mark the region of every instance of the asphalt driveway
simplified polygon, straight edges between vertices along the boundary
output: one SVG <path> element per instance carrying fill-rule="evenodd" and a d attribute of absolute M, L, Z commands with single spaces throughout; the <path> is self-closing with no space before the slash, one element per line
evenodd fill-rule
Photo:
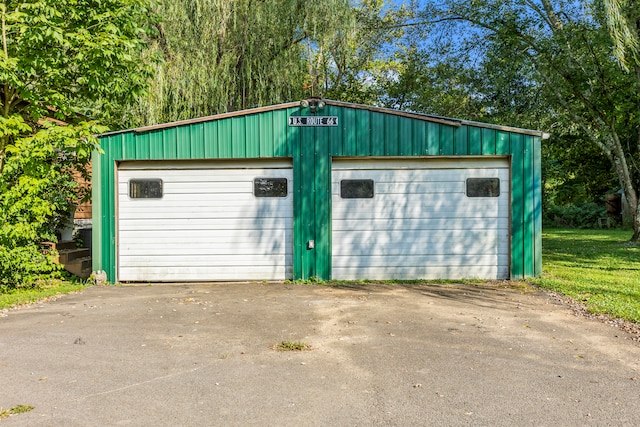
<path fill-rule="evenodd" d="M 0 420 L 0 426 L 160 426 L 299 425 L 322 426 L 380 425 L 489 426 L 638 426 L 640 402 L 640 344 L 620 329 L 575 315 L 551 295 L 492 285 L 361 285 L 334 287 L 272 283 L 218 283 L 89 288 L 79 294 L 63 296 L 57 300 L 3 313 L 0 319 L 0 410 L 30 404 L 34 410 Z M 273 346 L 283 341 L 304 342 L 313 348 L 307 352 L 275 351 Z"/>

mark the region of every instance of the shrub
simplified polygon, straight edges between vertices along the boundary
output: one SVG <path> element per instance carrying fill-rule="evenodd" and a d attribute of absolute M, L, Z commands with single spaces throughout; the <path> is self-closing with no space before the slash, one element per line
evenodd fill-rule
<path fill-rule="evenodd" d="M 26 286 L 32 286 L 40 280 L 51 278 L 59 277 L 61 273 L 61 267 L 53 262 L 53 256 L 56 254 L 49 254 L 43 253 L 37 245 L 33 245 L 10 248 L 0 244 L 0 291 Z"/>
<path fill-rule="evenodd" d="M 606 211 L 604 203 L 600 204 L 590 202 L 579 204 L 570 204 L 562 206 L 551 205 L 547 209 L 543 217 L 545 226 L 560 226 L 586 229 L 589 228 L 597 228 L 599 218 L 606 217 Z"/>
<path fill-rule="evenodd" d="M 71 209 L 86 195 L 75 179 L 75 175 L 83 175 L 92 150 L 97 148 L 97 140 L 91 133 L 105 129 L 89 123 L 61 126 L 46 123 L 29 136 L 18 136 L 15 131 L 17 122 L 20 133 L 30 130 L 20 117 L 13 117 L 13 122 L 5 121 L 0 124 L 0 137 L 12 137 L 12 143 L 7 145 L 3 164 L 0 164 L 0 288 L 8 289 L 31 285 L 40 278 L 56 276 L 61 270 L 53 262 L 53 254 L 44 254 L 38 245 L 44 241 L 56 241 L 55 231 L 69 216 Z"/>

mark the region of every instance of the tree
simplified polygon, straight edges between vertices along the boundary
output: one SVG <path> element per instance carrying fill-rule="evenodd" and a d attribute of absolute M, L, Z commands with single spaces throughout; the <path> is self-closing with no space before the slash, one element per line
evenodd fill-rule
<path fill-rule="evenodd" d="M 309 64 L 308 78 L 312 81 L 311 88 L 316 90 L 310 94 L 344 101 L 365 104 L 374 104 L 378 102 L 381 84 L 386 81 L 386 74 L 394 61 L 393 55 L 405 31 L 404 25 L 413 14 L 413 8 L 403 6 L 398 7 L 381 0 L 363 0 L 348 8 L 343 15 L 335 21 L 336 26 L 330 31 L 321 31 L 308 43 L 310 47 L 307 57 Z"/>
<path fill-rule="evenodd" d="M 628 202 L 633 208 L 633 241 L 640 242 L 640 162 L 638 158 L 640 147 L 640 73 L 635 69 L 631 72 L 623 72 L 612 54 L 616 46 L 609 30 L 612 26 L 602 2 L 598 0 L 581 2 L 514 0 L 503 1 L 483 0 L 464 1 L 460 0 L 448 0 L 442 3 L 432 4 L 423 13 L 431 21 L 464 23 L 480 30 L 483 38 L 511 53 L 508 61 L 525 62 L 531 66 L 536 80 L 541 82 L 541 95 L 550 107 L 555 129 L 568 134 L 580 135 L 593 144 L 608 158 Z M 620 40 L 637 40 L 638 7 L 632 2 L 610 0 L 622 6 L 616 10 L 625 18 L 613 26 L 625 25 L 632 37 L 623 36 Z M 634 43 L 627 41 L 624 48 L 625 58 L 634 58 Z"/>
<path fill-rule="evenodd" d="M 362 102 L 372 99 L 372 86 L 366 83 L 368 75 L 375 72 L 380 47 L 394 35 L 385 26 L 403 12 L 385 8 L 382 0 L 367 0 L 354 3 L 349 0 L 285 0 L 274 2 L 251 0 L 160 0 L 155 11 L 160 18 L 155 25 L 156 32 L 150 49 L 146 54 L 149 58 L 160 57 L 150 91 L 126 117 L 126 126 L 138 126 L 179 120 L 301 99 L 310 96 L 336 97 L 344 100 Z"/>
<path fill-rule="evenodd" d="M 588 203 L 601 203 L 603 195 L 619 188 L 610 162 L 595 145 L 585 146 L 585 137 L 563 127 L 558 128 L 559 123 L 571 121 L 554 111 L 542 94 L 544 87 L 530 62 L 512 53 L 511 47 L 494 43 L 490 37 L 479 43 L 477 39 L 469 40 L 453 40 L 444 38 L 437 32 L 438 44 L 421 45 L 415 39 L 406 44 L 410 47 L 398 52 L 393 77 L 383 83 L 381 101 L 385 106 L 418 112 L 532 129 L 544 129 L 553 131 L 550 139 L 546 140 L 542 147 L 543 197 L 543 214 L 551 208 Z"/>
<path fill-rule="evenodd" d="M 472 120 L 483 120 L 486 114 L 485 107 L 479 98 L 477 90 L 478 76 L 475 70 L 465 67 L 464 58 L 452 56 L 440 57 L 431 52 L 413 45 L 396 53 L 396 63 L 394 71 L 389 79 L 381 82 L 381 102 L 386 107 L 442 116 L 461 118 Z"/>
<path fill-rule="evenodd" d="M 617 59 L 624 70 L 628 72 L 634 69 L 637 74 L 640 67 L 640 9 L 635 2 L 628 0 L 603 0 L 604 4 L 607 25 L 614 44 L 614 54 Z"/>
<path fill-rule="evenodd" d="M 150 11 L 145 0 L 3 0 L 0 6 L 2 49 L 0 53 L 0 287 L 12 287 L 32 283 L 38 276 L 56 271 L 51 258 L 42 254 L 38 245 L 42 240 L 55 240 L 55 229 L 68 215 L 73 206 L 86 195 L 86 190 L 78 187 L 73 175 L 84 174 L 92 151 L 97 148 L 97 139 L 92 135 L 107 130 L 89 117 L 108 122 L 115 120 L 121 105 L 131 101 L 142 91 L 149 76 L 149 68 L 140 61 Z"/>
<path fill-rule="evenodd" d="M 311 1 L 306 8 L 303 2 L 292 1 L 266 2 L 251 0 L 226 1 L 222 0 L 160 0 L 154 7 L 159 20 L 155 24 L 156 32 L 146 56 L 161 58 L 155 67 L 155 76 L 148 94 L 129 115 L 126 125 L 135 126 L 173 121 L 263 105 L 284 98 L 299 97 L 304 77 L 301 42 L 317 22 L 309 23 L 310 19 L 327 19 L 327 7 L 321 1 Z"/>

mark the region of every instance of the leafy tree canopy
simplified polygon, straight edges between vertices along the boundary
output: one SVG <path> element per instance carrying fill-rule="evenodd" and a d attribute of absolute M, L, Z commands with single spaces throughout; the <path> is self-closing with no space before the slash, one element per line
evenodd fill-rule
<path fill-rule="evenodd" d="M 144 40 L 149 13 L 147 2 L 143 0 L 45 0 L 18 1 L 6 0 L 1 4 L 3 38 L 0 68 L 0 99 L 2 115 L 21 114 L 25 119 L 36 120 L 44 116 L 65 120 L 73 120 L 83 116 L 108 118 L 118 105 L 134 100 L 145 86 L 151 70 L 139 61 L 140 53 L 145 45 Z"/>
<path fill-rule="evenodd" d="M 355 2 L 348 0 L 283 0 L 270 2 L 251 0 L 159 0 L 155 10 L 160 19 L 155 24 L 156 33 L 151 48 L 146 54 L 150 58 L 161 56 L 162 61 L 156 65 L 155 76 L 150 91 L 135 108 L 128 111 L 125 125 L 130 127 L 178 120 L 296 100 L 309 96 L 320 96 L 358 102 L 375 102 L 374 76 L 379 68 L 378 60 L 386 43 L 390 43 L 403 30 L 391 28 L 407 14 L 405 8 L 391 8 L 380 0 L 366 0 Z"/>
<path fill-rule="evenodd" d="M 548 143 L 559 146 L 546 152 L 557 160 L 567 157 L 560 154 L 564 147 L 574 153 L 572 161 L 585 161 L 581 168 L 610 166 L 632 210 L 633 240 L 640 240 L 640 206 L 639 202 L 640 178 L 640 64 L 637 60 L 637 42 L 640 31 L 640 13 L 636 2 L 621 0 L 590 0 L 567 2 L 559 0 L 446 0 L 441 2 L 429 1 L 421 14 L 424 23 L 431 24 L 427 27 L 429 40 L 463 64 L 470 77 L 464 77 L 464 73 L 453 73 L 453 77 L 462 76 L 447 84 L 469 114 L 490 121 L 500 118 L 503 123 L 526 127 L 535 127 L 552 132 L 556 137 Z M 592 153 L 595 147 L 600 159 L 576 154 Z M 448 72 L 435 66 L 436 60 L 428 64 L 436 72 Z"/>

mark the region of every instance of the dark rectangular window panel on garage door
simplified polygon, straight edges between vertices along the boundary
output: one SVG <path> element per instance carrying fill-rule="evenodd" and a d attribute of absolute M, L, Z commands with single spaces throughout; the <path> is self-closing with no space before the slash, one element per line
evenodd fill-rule
<path fill-rule="evenodd" d="M 133 179 L 129 181 L 129 197 L 133 199 L 155 199 L 162 198 L 163 194 L 163 183 L 161 179 Z"/>
<path fill-rule="evenodd" d="M 466 193 L 468 197 L 500 197 L 500 182 L 499 178 L 468 178 L 466 181 Z"/>
<path fill-rule="evenodd" d="M 374 181 L 369 179 L 355 179 L 353 180 L 341 180 L 340 185 L 340 198 L 374 198 Z"/>
<path fill-rule="evenodd" d="M 255 197 L 287 197 L 288 191 L 288 183 L 286 178 L 254 178 L 254 193 Z"/>

